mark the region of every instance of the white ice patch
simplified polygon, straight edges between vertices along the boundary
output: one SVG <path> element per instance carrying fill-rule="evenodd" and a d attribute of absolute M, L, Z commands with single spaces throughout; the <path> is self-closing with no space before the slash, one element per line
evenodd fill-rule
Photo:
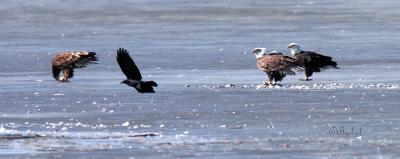
<path fill-rule="evenodd" d="M 282 85 L 278 84 L 276 85 L 272 85 L 260 84 L 256 86 L 256 89 L 269 88 L 273 88 L 278 89 L 282 88 Z"/>
<path fill-rule="evenodd" d="M 297 84 L 285 84 L 279 83 L 275 85 L 267 85 L 263 84 L 253 85 L 237 85 L 233 84 L 219 85 L 197 85 L 191 86 L 189 87 L 204 88 L 214 90 L 216 90 L 226 88 L 244 88 L 249 89 L 253 88 L 258 89 L 284 89 L 305 90 L 325 90 L 346 89 L 386 89 L 391 90 L 396 89 L 400 89 L 400 84 L 392 84 L 378 83 L 372 84 L 364 83 L 366 84 L 354 83 L 317 83 L 311 84 L 313 83 L 301 85 Z"/>
<path fill-rule="evenodd" d="M 130 125 L 130 123 L 129 122 L 125 122 L 120 125 L 126 127 Z"/>
<path fill-rule="evenodd" d="M 398 84 L 385 84 L 381 83 L 375 84 L 358 84 L 352 83 L 348 84 L 340 83 L 332 83 L 330 84 L 321 84 L 303 85 L 287 85 L 286 88 L 293 89 L 324 89 L 328 90 L 333 89 L 400 89 L 400 85 Z"/>
<path fill-rule="evenodd" d="M 236 85 L 232 84 L 228 84 L 223 87 L 227 88 L 236 87 Z"/>
<path fill-rule="evenodd" d="M 6 134 L 14 132 L 13 130 L 10 130 L 3 127 L 3 125 L 1 125 L 0 128 L 0 134 L 3 135 L 1 134 Z"/>

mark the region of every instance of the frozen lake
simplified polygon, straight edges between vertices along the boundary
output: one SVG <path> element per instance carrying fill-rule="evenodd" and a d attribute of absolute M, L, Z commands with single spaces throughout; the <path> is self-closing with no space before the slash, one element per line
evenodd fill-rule
<path fill-rule="evenodd" d="M 72 0 L 38 0 L 30 2 L 22 0 L 5 0 L 0 7 L 0 123 L 0 157 L 29 158 L 207 158 L 322 158 L 348 158 L 352 157 L 379 158 L 389 158 L 399 156 L 400 140 L 400 51 L 400 20 L 399 1 L 394 0 L 372 1 L 309 1 L 287 0 L 276 2 L 259 0 L 249 1 L 219 0 L 188 1 L 184 0 L 123 0 L 119 1 L 101 0 L 95 2 Z M 285 78 L 280 87 L 256 89 L 256 85 L 265 80 L 265 74 L 257 70 L 254 56 L 248 52 L 254 47 L 266 47 L 269 51 L 278 50 L 288 54 L 287 43 L 296 42 L 302 45 L 303 49 L 317 51 L 334 57 L 341 69 L 327 71 L 315 74 L 310 82 L 299 81 L 303 73 Z M 58 52 L 67 50 L 85 50 L 97 52 L 100 62 L 96 65 L 91 65 L 86 69 L 76 70 L 76 76 L 68 83 L 59 83 L 52 79 L 49 60 Z M 137 94 L 134 89 L 118 83 L 125 78 L 115 60 L 117 47 L 127 48 L 139 66 L 145 80 L 155 80 L 159 85 L 155 94 Z"/>

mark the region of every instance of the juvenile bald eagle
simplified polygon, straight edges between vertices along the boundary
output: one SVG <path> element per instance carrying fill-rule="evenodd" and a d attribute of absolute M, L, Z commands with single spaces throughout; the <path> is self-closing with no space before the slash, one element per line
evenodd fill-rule
<path fill-rule="evenodd" d="M 138 92 L 143 93 L 155 93 L 155 92 L 152 86 L 157 87 L 157 83 L 153 81 L 142 81 L 142 77 L 140 72 L 138 68 L 131 57 L 130 56 L 127 50 L 123 48 L 119 48 L 117 51 L 117 56 L 116 58 L 119 65 L 123 73 L 126 75 L 127 79 L 121 82 L 121 84 L 123 83 L 127 85 L 135 88 Z"/>
<path fill-rule="evenodd" d="M 289 50 L 290 49 L 294 59 L 296 59 L 297 63 L 301 65 L 300 66 L 304 68 L 305 76 L 304 80 L 307 81 L 312 80 L 308 78 L 313 75 L 314 72 L 320 72 L 325 69 L 332 68 L 339 69 L 339 67 L 337 67 L 337 62 L 333 61 L 331 57 L 319 54 L 314 52 L 308 51 L 303 51 L 299 45 L 295 43 L 292 43 L 288 45 Z"/>
<path fill-rule="evenodd" d="M 256 58 L 257 66 L 260 70 L 266 73 L 268 77 L 268 82 L 263 83 L 266 85 L 272 85 L 272 84 L 276 85 L 277 82 L 282 80 L 286 75 L 295 75 L 295 71 L 300 71 L 302 68 L 297 65 L 294 59 L 288 56 L 284 56 L 282 53 L 276 52 L 272 52 L 266 55 L 266 49 L 264 48 L 254 48 L 252 51 Z"/>
<path fill-rule="evenodd" d="M 87 66 L 89 64 L 95 64 L 97 60 L 96 54 L 95 52 L 77 51 L 71 51 L 69 52 L 62 52 L 58 54 L 53 58 L 51 62 L 52 64 L 52 70 L 53 78 L 59 81 L 63 82 L 67 82 L 69 78 L 73 78 L 74 74 L 74 69 L 77 68 L 83 68 Z"/>

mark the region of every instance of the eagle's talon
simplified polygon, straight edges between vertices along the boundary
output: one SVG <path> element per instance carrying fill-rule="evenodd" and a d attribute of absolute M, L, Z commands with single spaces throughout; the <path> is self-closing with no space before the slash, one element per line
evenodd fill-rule
<path fill-rule="evenodd" d="M 271 84 L 268 82 L 262 82 L 261 85 L 264 85 L 267 86 Z"/>

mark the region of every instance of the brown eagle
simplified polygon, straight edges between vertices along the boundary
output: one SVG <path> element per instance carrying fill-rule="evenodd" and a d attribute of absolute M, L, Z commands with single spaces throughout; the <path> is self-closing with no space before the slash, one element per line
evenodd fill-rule
<path fill-rule="evenodd" d="M 125 75 L 128 78 L 120 83 L 122 84 L 123 83 L 127 85 L 135 88 L 138 92 L 143 93 L 155 93 L 155 92 L 152 86 L 157 87 L 157 83 L 153 81 L 142 81 L 142 77 L 140 72 L 138 68 L 133 60 L 130 56 L 128 51 L 127 50 L 123 48 L 119 48 L 117 51 L 117 56 L 116 58 L 119 65 L 122 71 Z"/>
<path fill-rule="evenodd" d="M 321 70 L 326 70 L 324 69 L 332 68 L 339 69 L 339 67 L 337 67 L 337 62 L 333 61 L 331 57 L 319 54 L 314 52 L 308 51 L 303 51 L 299 45 L 295 43 L 288 44 L 288 48 L 292 51 L 291 52 L 294 58 L 300 66 L 304 68 L 305 76 L 304 80 L 307 81 L 312 80 L 308 78 L 313 75 L 314 72 L 321 72 Z"/>
<path fill-rule="evenodd" d="M 95 52 L 77 51 L 69 51 L 67 52 L 62 52 L 58 54 L 53 58 L 51 62 L 52 64 L 52 70 L 53 78 L 57 80 L 57 81 L 66 82 L 69 80 L 67 79 L 73 78 L 74 74 L 74 69 L 77 68 L 83 68 L 87 66 L 89 64 L 96 64 L 97 59 L 96 54 Z"/>
<path fill-rule="evenodd" d="M 265 53 L 267 49 L 263 48 L 254 48 L 252 51 L 256 58 L 257 66 L 260 70 L 266 73 L 268 77 L 268 82 L 263 83 L 266 85 L 270 85 L 274 84 L 275 86 L 278 81 L 282 81 L 285 76 L 288 75 L 295 75 L 295 71 L 300 71 L 302 68 L 296 63 L 295 59 L 292 58 L 288 56 L 285 56 L 281 53 L 275 51 L 268 54 Z"/>

